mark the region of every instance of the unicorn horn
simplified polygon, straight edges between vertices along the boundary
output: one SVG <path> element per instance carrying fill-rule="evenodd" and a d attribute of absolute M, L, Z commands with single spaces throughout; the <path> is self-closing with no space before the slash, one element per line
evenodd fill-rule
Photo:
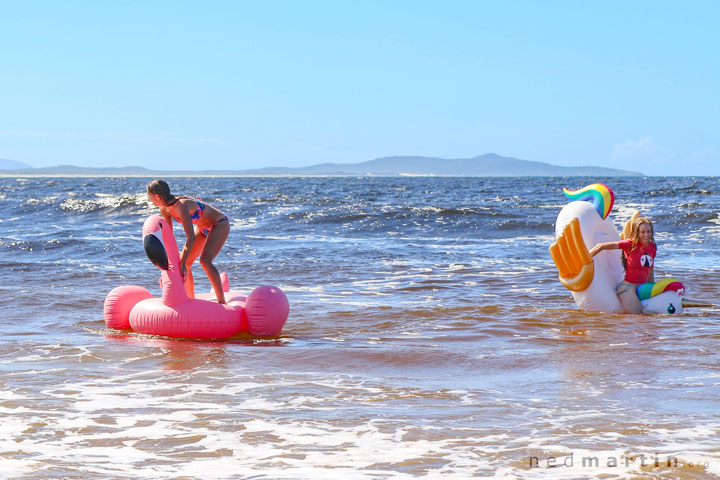
<path fill-rule="evenodd" d="M 705 301 L 686 298 L 682 298 L 682 305 L 684 308 L 695 307 L 714 307 L 715 305 L 711 303 Z"/>

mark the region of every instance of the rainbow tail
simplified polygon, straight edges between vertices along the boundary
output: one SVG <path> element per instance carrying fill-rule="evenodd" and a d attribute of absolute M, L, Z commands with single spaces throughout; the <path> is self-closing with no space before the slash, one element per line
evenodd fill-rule
<path fill-rule="evenodd" d="M 571 191 L 563 187 L 564 194 L 571 200 L 578 201 L 590 201 L 593 205 L 602 219 L 606 219 L 610 212 L 614 203 L 615 196 L 612 190 L 604 184 L 599 183 L 595 183 L 580 189 Z"/>

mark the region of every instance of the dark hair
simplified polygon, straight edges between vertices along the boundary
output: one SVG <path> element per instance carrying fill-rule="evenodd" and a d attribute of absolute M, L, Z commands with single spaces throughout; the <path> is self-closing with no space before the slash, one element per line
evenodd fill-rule
<path fill-rule="evenodd" d="M 169 184 L 168 186 L 167 182 L 161 179 L 156 179 L 148 183 L 147 188 L 148 193 L 157 194 L 160 198 L 160 199 L 165 206 L 169 206 L 175 203 L 178 199 L 173 195 L 171 194 Z"/>

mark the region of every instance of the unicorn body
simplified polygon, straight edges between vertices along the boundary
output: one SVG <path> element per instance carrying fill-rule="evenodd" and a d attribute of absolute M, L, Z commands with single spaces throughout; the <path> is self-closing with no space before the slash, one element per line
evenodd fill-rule
<path fill-rule="evenodd" d="M 620 250 L 605 250 L 591 258 L 587 252 L 595 245 L 606 242 L 619 242 L 621 237 L 611 220 L 607 218 L 614 202 L 614 193 L 604 184 L 594 184 L 576 191 L 570 191 L 565 188 L 565 193 L 572 201 L 562 208 L 557 218 L 555 229 L 556 241 L 550 248 L 551 255 L 560 273 L 560 280 L 570 290 L 577 305 L 584 310 L 611 313 L 622 313 L 623 309 L 616 293 L 616 287 L 624 279 L 624 269 L 622 263 Z M 674 314 L 683 313 L 684 309 L 682 296 L 686 293 L 683 285 L 672 278 L 658 282 L 643 284 L 638 287 L 638 293 L 643 309 L 643 313 L 661 313 Z"/>

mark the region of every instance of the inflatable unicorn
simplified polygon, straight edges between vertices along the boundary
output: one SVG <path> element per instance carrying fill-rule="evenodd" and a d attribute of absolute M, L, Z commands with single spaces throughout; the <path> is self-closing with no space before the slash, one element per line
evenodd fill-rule
<path fill-rule="evenodd" d="M 564 189 L 565 195 L 572 201 L 561 210 L 557 218 L 555 229 L 556 241 L 550 247 L 550 254 L 558 270 L 561 283 L 570 290 L 578 307 L 585 310 L 612 313 L 618 313 L 623 311 L 615 290 L 624 277 L 620 250 L 605 250 L 590 258 L 589 251 L 597 243 L 621 241 L 621 236 L 611 221 L 607 218 L 614 202 L 614 193 L 605 185 L 596 183 L 575 191 Z M 706 303 L 683 298 L 685 287 L 675 279 L 669 278 L 658 282 L 642 284 L 636 289 L 645 313 L 681 314 L 688 306 L 711 306 Z M 640 213 L 636 211 L 623 230 L 623 237 L 628 237 L 630 225 Z"/>
<path fill-rule="evenodd" d="M 289 313 L 289 304 L 286 296 L 279 288 L 272 286 L 258 287 L 247 296 L 229 290 L 228 277 L 224 272 L 221 276 L 227 304 L 218 304 L 214 292 L 199 294 L 194 298 L 188 297 L 179 269 L 179 252 L 172 228 L 160 215 L 151 215 L 145 222 L 142 229 L 145 251 L 152 263 L 161 269 L 160 285 L 162 289 L 162 298 L 153 298 L 149 291 L 142 287 L 133 285 L 117 287 L 108 293 L 104 303 L 104 316 L 107 327 L 115 329 L 131 329 L 140 333 L 180 338 L 227 338 L 244 331 L 260 336 L 275 336 L 282 330 Z"/>

